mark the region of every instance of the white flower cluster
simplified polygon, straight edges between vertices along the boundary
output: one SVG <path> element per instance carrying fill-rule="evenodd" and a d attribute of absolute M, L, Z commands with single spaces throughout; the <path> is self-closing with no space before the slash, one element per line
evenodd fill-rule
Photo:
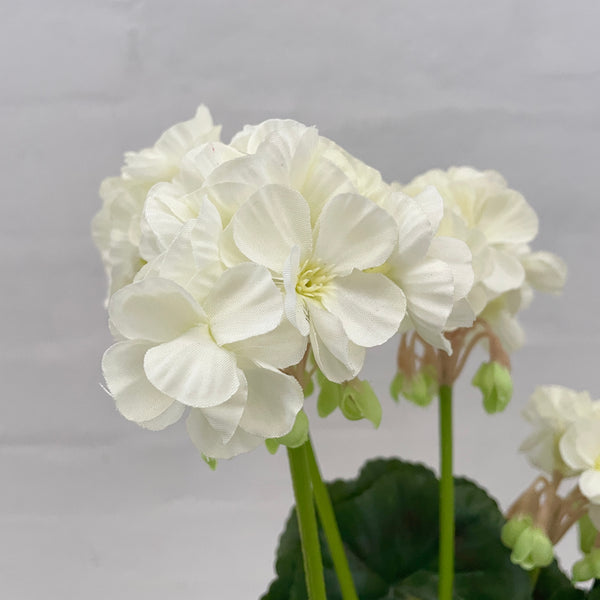
<path fill-rule="evenodd" d="M 524 303 L 529 283 L 553 291 L 561 288 L 565 268 L 553 255 L 531 253 L 527 245 L 537 231 L 537 218 L 526 202 L 497 176 L 465 169 L 428 173 L 403 190 L 385 183 L 379 173 L 306 125 L 290 120 L 271 120 L 245 128 L 224 144 L 207 108 L 201 105 L 193 119 L 173 126 L 150 148 L 126 154 L 121 176 L 104 180 L 100 192 L 104 205 L 93 221 L 93 235 L 109 276 L 108 316 L 116 342 L 103 356 L 103 369 L 108 388 L 122 415 L 148 429 L 161 429 L 179 420 L 188 411 L 188 432 L 199 449 L 210 458 L 228 458 L 290 432 L 303 405 L 303 390 L 289 371 L 310 351 L 322 374 L 333 383 L 351 380 L 362 370 L 366 349 L 382 344 L 399 331 L 413 329 L 432 346 L 451 352 L 443 332 L 471 325 L 476 315 L 514 311 Z"/>
<path fill-rule="evenodd" d="M 105 203 L 93 222 L 93 236 L 99 248 L 110 280 L 108 311 L 116 342 L 103 356 L 103 373 L 118 410 L 127 418 L 149 429 L 161 429 L 179 420 L 188 409 L 187 429 L 196 446 L 208 457 L 227 458 L 254 448 L 265 439 L 288 434 L 303 404 L 303 392 L 295 378 L 284 371 L 300 362 L 309 346 L 319 368 L 330 381 L 339 382 L 354 378 L 362 367 L 366 349 L 382 344 L 409 322 L 433 345 L 448 348 L 443 333 L 454 307 L 467 296 L 473 281 L 470 250 L 461 240 L 436 237 L 443 214 L 443 200 L 432 187 L 412 198 L 389 187 L 376 172 L 309 127 L 290 120 L 269 120 L 257 126 L 247 126 L 225 145 L 206 108 L 201 106 L 193 120 L 177 124 L 162 135 L 154 147 L 126 155 L 121 176 L 104 181 L 100 192 Z M 468 314 L 460 324 L 468 327 L 473 317 Z"/>
<path fill-rule="evenodd" d="M 536 214 L 521 194 L 509 188 L 501 175 L 493 171 L 479 171 L 469 167 L 453 167 L 446 171 L 432 170 L 416 178 L 401 189 L 409 195 L 414 195 L 429 186 L 434 186 L 444 199 L 444 216 L 437 234 L 461 239 L 469 246 L 473 257 L 474 283 L 465 301 L 471 310 L 491 325 L 506 351 L 511 352 L 524 344 L 524 334 L 515 317 L 517 312 L 527 307 L 531 301 L 534 288 L 542 292 L 559 293 L 565 284 L 566 266 L 560 258 L 548 252 L 533 252 L 529 245 L 538 233 L 538 220 Z M 457 305 L 456 310 L 465 309 L 464 305 Z"/>
<path fill-rule="evenodd" d="M 578 392 L 559 386 L 541 386 L 536 389 L 524 411 L 524 416 L 534 427 L 534 431 L 522 444 L 521 451 L 525 452 L 529 460 L 534 466 L 551 475 L 557 472 L 563 477 L 578 477 L 579 490 L 591 503 L 590 516 L 600 531 L 600 400 L 593 401 L 588 392 Z"/>

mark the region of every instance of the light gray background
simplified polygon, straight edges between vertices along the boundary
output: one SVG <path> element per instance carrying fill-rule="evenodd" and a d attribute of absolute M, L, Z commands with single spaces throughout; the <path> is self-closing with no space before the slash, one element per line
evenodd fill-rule
<path fill-rule="evenodd" d="M 598 30 L 600 2 L 457 1 L 297 2 L 98 1 L 4 2 L 0 10 L 2 216 L 0 223 L 2 294 L 0 453 L 0 597 L 17 600 L 38 598 L 257 599 L 272 578 L 273 549 L 292 501 L 284 452 L 272 458 L 263 450 L 220 464 L 216 474 L 207 469 L 180 426 L 161 433 L 145 432 L 121 418 L 100 386 L 100 356 L 110 342 L 102 301 L 106 290 L 103 272 L 89 234 L 90 220 L 100 205 L 96 192 L 102 177 L 118 173 L 124 151 L 150 145 L 171 123 L 191 117 L 198 103 L 207 103 L 227 139 L 244 124 L 280 115 L 312 124 L 392 179 L 406 180 L 428 168 L 464 164 L 501 170 L 512 186 L 522 191 L 540 215 L 541 229 L 536 247 L 557 252 L 568 261 L 571 273 L 562 298 L 539 298 L 523 318 L 529 344 L 514 357 L 515 399 L 505 414 L 491 418 L 484 414 L 477 394 L 465 384 L 458 386 L 456 408 L 456 470 L 482 482 L 505 508 L 535 475 L 516 450 L 527 430 L 518 413 L 537 383 L 560 383 L 600 394 L 598 292 L 600 73 Z M 335 416 L 320 422 L 312 409 L 314 436 L 326 476 L 354 476 L 366 457 L 395 455 L 436 465 L 436 410 L 393 404 L 386 395 L 396 350 L 390 345 L 371 354 L 365 371 L 384 401 L 384 421 L 379 431 Z M 560 548 L 567 566 L 576 554 L 573 540 Z"/>

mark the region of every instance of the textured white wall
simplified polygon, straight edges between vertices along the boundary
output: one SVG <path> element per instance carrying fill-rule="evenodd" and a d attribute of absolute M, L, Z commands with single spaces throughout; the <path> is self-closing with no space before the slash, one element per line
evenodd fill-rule
<path fill-rule="evenodd" d="M 537 383 L 559 383 L 600 393 L 598 295 L 598 145 L 600 129 L 600 51 L 597 32 L 600 2 L 434 1 L 327 2 L 98 0 L 91 2 L 32 0 L 0 6 L 2 217 L 0 221 L 0 245 L 3 280 L 0 308 L 3 318 L 0 359 L 3 399 L 0 406 L 0 594 L 2 598 L 122 598 L 233 599 L 258 597 L 271 579 L 273 551 L 291 500 L 284 453 L 271 458 L 263 450 L 220 465 L 216 473 L 208 472 L 180 426 L 158 434 L 147 433 L 121 419 L 100 387 L 100 355 L 110 342 L 102 301 L 105 289 L 104 274 L 89 235 L 89 221 L 99 206 L 97 188 L 102 177 L 118 173 L 123 151 L 149 145 L 170 123 L 190 117 L 198 103 L 206 102 L 227 138 L 245 123 L 283 115 L 314 125 L 390 178 L 406 180 L 429 167 L 462 164 L 499 169 L 528 199 L 542 217 L 538 247 L 561 253 L 571 266 L 567 290 L 562 298 L 539 298 L 523 319 L 530 343 L 515 358 L 516 397 L 505 414 L 491 418 L 483 413 L 476 393 L 463 384 L 457 392 L 457 471 L 479 480 L 506 506 L 534 475 L 516 450 L 526 431 L 518 412 Z M 377 433 L 364 423 L 349 423 L 335 417 L 313 425 L 326 476 L 353 476 L 366 457 L 395 454 L 436 465 L 436 413 L 403 404 L 397 407 L 386 399 L 395 350 L 390 346 L 371 355 L 366 369 L 384 402 L 384 423 Z M 566 564 L 575 556 L 573 542 L 561 548 Z"/>

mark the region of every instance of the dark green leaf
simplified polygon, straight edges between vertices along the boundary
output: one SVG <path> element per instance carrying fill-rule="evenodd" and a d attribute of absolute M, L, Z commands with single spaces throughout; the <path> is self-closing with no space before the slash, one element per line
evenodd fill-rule
<path fill-rule="evenodd" d="M 437 600 L 438 532 L 438 481 L 430 470 L 421 465 L 381 459 L 367 463 L 356 480 L 329 483 L 330 493 L 360 600 Z M 500 530 L 504 522 L 496 504 L 483 490 L 467 480 L 457 479 L 456 484 L 456 568 L 454 600 L 530 600 L 532 596 L 529 574 L 509 562 L 510 551 L 500 542 Z M 278 578 L 273 582 L 263 600 L 306 600 L 299 537 L 295 517 L 293 513 L 281 538 L 276 565 Z M 339 600 L 341 596 L 325 541 L 321 534 L 328 600 Z"/>

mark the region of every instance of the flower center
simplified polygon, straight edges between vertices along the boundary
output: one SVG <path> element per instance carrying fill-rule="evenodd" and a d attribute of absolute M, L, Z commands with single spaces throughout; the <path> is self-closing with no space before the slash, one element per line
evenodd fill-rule
<path fill-rule="evenodd" d="M 310 264 L 308 261 L 302 268 L 298 276 L 295 290 L 299 295 L 315 299 L 319 298 L 323 291 L 324 286 L 331 281 L 332 277 L 325 266 L 317 264 Z"/>

